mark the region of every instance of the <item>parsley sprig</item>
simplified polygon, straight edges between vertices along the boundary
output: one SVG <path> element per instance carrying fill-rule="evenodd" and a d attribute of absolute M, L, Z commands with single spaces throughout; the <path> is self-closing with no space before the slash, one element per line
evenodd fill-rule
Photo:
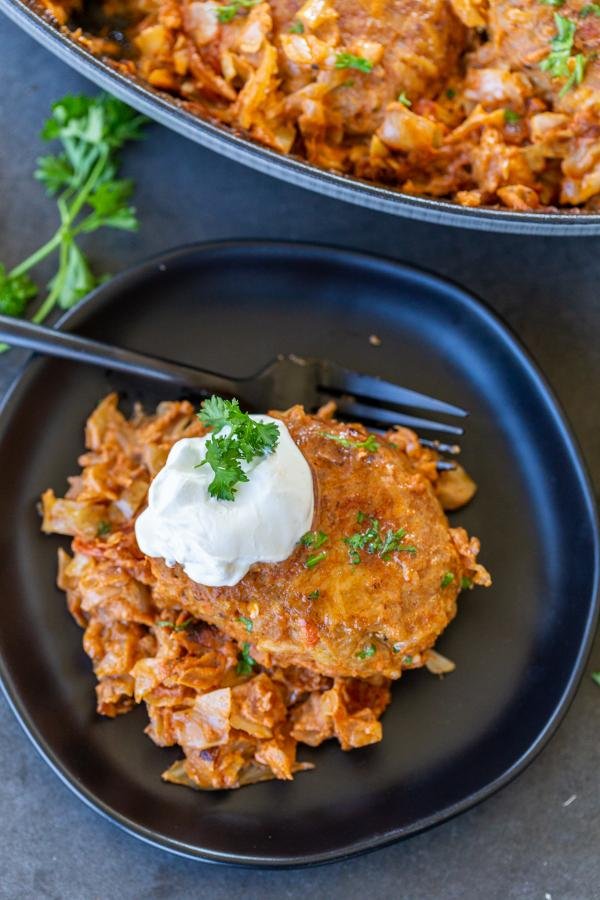
<path fill-rule="evenodd" d="M 403 539 L 406 535 L 406 529 L 393 530 L 389 529 L 382 535 L 380 531 L 380 525 L 379 520 L 359 512 L 357 516 L 357 521 L 360 525 L 368 518 L 369 523 L 364 530 L 343 538 L 348 548 L 350 562 L 354 565 L 360 564 L 361 560 L 360 550 L 365 551 L 371 555 L 377 555 L 385 561 L 389 560 L 394 552 L 407 552 L 411 555 L 416 554 L 416 547 L 403 543 Z"/>
<path fill-rule="evenodd" d="M 266 456 L 274 451 L 279 440 L 279 429 L 276 423 L 265 423 L 256 421 L 242 411 L 236 398 L 230 401 L 214 395 L 202 402 L 198 417 L 202 423 L 213 430 L 213 434 L 204 447 L 206 451 L 204 460 L 195 467 L 209 465 L 213 471 L 214 476 L 208 487 L 209 494 L 216 499 L 234 501 L 237 484 L 250 481 L 242 466 L 243 462 L 249 463 L 257 457 Z M 221 436 L 217 436 L 224 428 L 228 428 L 228 434 Z"/>
<path fill-rule="evenodd" d="M 559 93 L 560 98 L 575 85 L 580 85 L 583 80 L 588 60 L 582 53 L 572 55 L 573 46 L 577 23 L 555 12 L 554 17 L 556 29 L 556 36 L 550 41 L 551 51 L 548 55 L 540 64 L 540 69 L 548 73 L 553 77 L 567 79 Z"/>
<path fill-rule="evenodd" d="M 347 52 L 342 52 L 337 54 L 335 61 L 335 69 L 354 69 L 366 73 L 370 73 L 373 68 L 373 63 L 367 59 Z"/>
<path fill-rule="evenodd" d="M 128 203 L 134 188 L 131 180 L 118 178 L 119 152 L 126 143 L 140 138 L 146 119 L 120 101 L 106 94 L 96 96 L 68 95 L 53 104 L 50 118 L 46 121 L 41 136 L 46 141 L 59 141 L 62 149 L 57 153 L 43 156 L 38 159 L 35 176 L 45 187 L 48 195 L 56 197 L 60 224 L 54 235 L 35 252 L 10 271 L 0 265 L 0 313 L 19 317 L 25 313 L 28 302 L 38 295 L 38 287 L 27 274 L 47 257 L 58 250 L 58 269 L 48 285 L 48 293 L 32 317 L 34 322 L 42 322 L 57 304 L 62 309 L 70 308 L 105 279 L 95 275 L 86 256 L 78 244 L 79 237 L 103 227 L 132 231 L 138 228 L 135 209 Z"/>

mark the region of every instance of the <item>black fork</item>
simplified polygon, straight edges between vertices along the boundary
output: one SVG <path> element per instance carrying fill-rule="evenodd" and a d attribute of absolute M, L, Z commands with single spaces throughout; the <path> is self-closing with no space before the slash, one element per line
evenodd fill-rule
<path fill-rule="evenodd" d="M 468 414 L 464 409 L 405 387 L 399 386 L 374 376 L 360 374 L 327 360 L 301 358 L 293 355 L 278 357 L 251 377 L 233 379 L 223 375 L 144 354 L 9 317 L 0 316 L 0 340 L 47 355 L 65 358 L 153 380 L 204 397 L 214 393 L 238 398 L 243 406 L 255 410 L 278 409 L 283 410 L 295 404 L 302 404 L 310 413 L 333 399 L 341 418 L 362 422 L 381 431 L 396 425 L 405 425 L 411 428 L 456 436 L 463 435 L 463 428 L 459 425 L 409 413 L 406 409 L 460 419 Z M 429 441 L 445 453 L 457 450 L 450 445 Z"/>

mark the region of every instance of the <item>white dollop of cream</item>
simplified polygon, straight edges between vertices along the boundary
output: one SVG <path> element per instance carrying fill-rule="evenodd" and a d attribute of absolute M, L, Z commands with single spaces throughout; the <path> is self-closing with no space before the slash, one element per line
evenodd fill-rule
<path fill-rule="evenodd" d="M 150 485 L 147 507 L 136 520 L 135 531 L 139 547 L 146 556 L 162 557 L 169 566 L 179 563 L 193 581 L 208 586 L 231 586 L 239 582 L 253 564 L 258 562 L 277 563 L 288 558 L 299 540 L 311 527 L 314 508 L 313 480 L 309 465 L 282 422 L 265 415 L 252 415 L 255 421 L 277 423 L 280 439 L 274 452 L 241 465 L 250 481 L 238 483 L 234 501 L 215 499 L 208 494 L 208 487 L 214 474 L 209 465 L 196 467 L 204 458 L 210 434 L 203 437 L 182 439 L 173 445 L 165 465 Z"/>

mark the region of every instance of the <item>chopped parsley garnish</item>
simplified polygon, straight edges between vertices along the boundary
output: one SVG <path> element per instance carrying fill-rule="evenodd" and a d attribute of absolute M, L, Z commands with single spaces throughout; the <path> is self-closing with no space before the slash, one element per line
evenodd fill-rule
<path fill-rule="evenodd" d="M 399 102 L 408 108 L 412 107 L 412 101 L 407 97 L 404 91 L 398 95 L 397 100 Z"/>
<path fill-rule="evenodd" d="M 330 440 L 335 441 L 347 448 L 360 449 L 365 449 L 370 452 L 374 452 L 378 451 L 379 445 L 373 434 L 369 435 L 368 438 L 362 441 L 351 440 L 342 436 L 331 433 L 322 432 L 322 435 Z"/>
<path fill-rule="evenodd" d="M 176 632 L 181 632 L 186 630 L 194 623 L 194 619 L 191 618 L 181 623 L 176 624 L 172 621 L 166 620 L 160 620 L 156 622 L 156 625 L 160 627 L 169 628 Z"/>
<path fill-rule="evenodd" d="M 413 656 L 407 655 L 402 658 L 402 663 L 405 665 L 411 665 L 413 662 Z M 403 646 L 399 643 L 393 645 L 392 649 L 395 654 L 401 652 Z"/>
<path fill-rule="evenodd" d="M 250 642 L 244 642 L 238 656 L 238 661 L 236 669 L 236 675 L 250 675 L 252 672 L 256 662 L 250 654 Z"/>
<path fill-rule="evenodd" d="M 453 582 L 455 577 L 453 572 L 447 571 L 443 576 L 441 580 L 441 588 L 445 588 L 449 586 Z"/>
<path fill-rule="evenodd" d="M 565 0 L 538 0 L 543 5 L 552 6 L 550 7 L 558 8 L 564 5 Z"/>
<path fill-rule="evenodd" d="M 308 549 L 313 550 L 319 549 L 328 540 L 328 536 L 323 532 L 319 530 L 305 533 L 300 540 L 301 544 Z"/>
<path fill-rule="evenodd" d="M 250 8 L 259 4 L 263 0 L 232 0 L 231 3 L 219 6 L 217 10 L 217 17 L 220 23 L 224 24 L 232 21 L 239 11 L 244 8 Z"/>
<path fill-rule="evenodd" d="M 582 84 L 588 59 L 581 53 L 571 56 L 576 29 L 576 23 L 560 14 L 555 13 L 554 17 L 557 33 L 551 41 L 551 51 L 548 55 L 540 64 L 540 69 L 557 78 L 566 78 L 567 80 L 558 94 L 561 98 L 572 86 Z"/>
<path fill-rule="evenodd" d="M 591 3 L 583 6 L 578 14 L 582 17 L 586 17 L 592 14 L 600 17 L 600 4 L 595 3 Z"/>
<path fill-rule="evenodd" d="M 340 84 L 339 87 L 342 88 L 349 88 L 354 86 L 355 82 L 353 79 L 348 79 Z"/>
<path fill-rule="evenodd" d="M 380 534 L 379 520 L 369 516 L 370 523 L 364 530 L 343 538 L 348 548 L 350 562 L 354 565 L 358 565 L 361 561 L 360 551 L 363 550 L 372 555 L 377 554 L 383 561 L 388 561 L 393 552 L 404 551 L 414 555 L 416 548 L 411 545 L 403 544 L 402 541 L 406 534 L 406 530 L 402 528 L 397 530 L 388 529 L 384 535 Z M 356 517 L 359 525 L 368 517 L 360 511 Z"/>
<path fill-rule="evenodd" d="M 373 63 L 367 59 L 347 52 L 337 54 L 335 62 L 335 69 L 355 69 L 362 72 L 369 73 L 373 70 Z"/>
<path fill-rule="evenodd" d="M 456 90 L 452 88 L 448 88 L 446 91 L 446 95 L 447 99 L 454 99 L 456 96 Z"/>
<path fill-rule="evenodd" d="M 506 123 L 510 124 L 514 124 L 520 121 L 521 115 L 517 112 L 509 108 L 504 108 L 504 119 Z"/>
<path fill-rule="evenodd" d="M 275 422 L 265 423 L 253 420 L 247 413 L 242 412 L 236 399 L 229 401 L 214 395 L 202 402 L 198 417 L 203 424 L 212 428 L 213 433 L 205 446 L 205 459 L 195 467 L 207 464 L 212 468 L 214 476 L 208 487 L 209 494 L 217 499 L 231 501 L 235 500 L 236 484 L 250 480 L 242 468 L 242 462 L 251 462 L 254 458 L 268 455 L 274 451 L 279 440 L 279 428 Z M 229 427 L 229 434 L 218 437 L 219 432 L 225 427 Z"/>
<path fill-rule="evenodd" d="M 365 647 L 355 655 L 359 658 L 364 660 L 373 656 L 376 652 L 376 648 L 374 644 L 370 644 Z"/>
<path fill-rule="evenodd" d="M 321 562 L 327 557 L 327 551 L 322 551 L 322 552 L 313 556 L 308 557 L 304 564 L 306 568 L 313 568 Z"/>
<path fill-rule="evenodd" d="M 296 20 L 290 24 L 289 28 L 289 32 L 296 34 L 303 34 L 305 29 L 303 24 L 300 20 Z"/>
<path fill-rule="evenodd" d="M 592 672 L 591 676 L 595 683 L 600 686 L 600 671 Z"/>
<path fill-rule="evenodd" d="M 470 589 L 473 587 L 473 581 L 469 578 L 465 576 L 464 575 L 461 579 L 461 590 Z"/>
<path fill-rule="evenodd" d="M 309 600 L 315 600 L 319 598 L 320 594 L 320 590 L 316 589 L 307 595 Z"/>
<path fill-rule="evenodd" d="M 253 629 L 253 623 L 251 619 L 247 617 L 243 616 L 239 616 L 238 621 L 245 626 L 246 630 L 249 634 Z"/>
<path fill-rule="evenodd" d="M 588 60 L 583 54 L 579 53 L 573 57 L 573 67 L 569 78 L 559 93 L 561 97 L 571 89 L 574 85 L 579 86 L 583 81 Z"/>
<path fill-rule="evenodd" d="M 111 533 L 112 529 L 111 523 L 105 520 L 99 520 L 96 533 L 98 537 L 104 537 Z"/>

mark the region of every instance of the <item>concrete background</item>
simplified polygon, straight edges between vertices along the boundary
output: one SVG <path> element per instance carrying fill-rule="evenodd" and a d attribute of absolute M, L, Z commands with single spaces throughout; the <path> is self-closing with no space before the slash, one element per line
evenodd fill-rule
<path fill-rule="evenodd" d="M 186 861 L 145 846 L 96 815 L 71 794 L 39 758 L 0 697 L 0 899 L 29 898 L 177 898 L 198 897 L 252 900 L 259 898 L 406 898 L 410 900 L 505 900 L 593 900 L 600 897 L 600 759 L 600 689 L 588 675 L 600 666 L 599 641 L 574 703 L 556 737 L 523 775 L 483 805 L 432 831 L 395 846 L 347 862 L 305 871 L 244 871 Z M 457 280 L 489 301 L 521 336 L 550 379 L 577 433 L 596 486 L 600 486 L 600 437 L 598 399 L 600 379 L 600 238 L 535 238 L 477 233 L 410 222 L 346 205 L 278 182 L 214 155 L 156 125 L 145 143 L 128 154 L 125 167 L 137 180 L 136 202 L 143 227 L 137 236 L 105 231 L 87 239 L 90 255 L 100 269 L 114 272 L 155 252 L 190 241 L 252 236 L 323 242 L 377 252 L 428 268 Z M 69 91 L 92 90 L 88 83 L 2 17 L 0 35 L 0 260 L 13 266 L 55 229 L 55 208 L 32 177 L 36 156 L 42 151 L 38 133 L 51 102 Z M 0 359 L 0 393 L 6 387 L 22 356 L 17 351 Z"/>

